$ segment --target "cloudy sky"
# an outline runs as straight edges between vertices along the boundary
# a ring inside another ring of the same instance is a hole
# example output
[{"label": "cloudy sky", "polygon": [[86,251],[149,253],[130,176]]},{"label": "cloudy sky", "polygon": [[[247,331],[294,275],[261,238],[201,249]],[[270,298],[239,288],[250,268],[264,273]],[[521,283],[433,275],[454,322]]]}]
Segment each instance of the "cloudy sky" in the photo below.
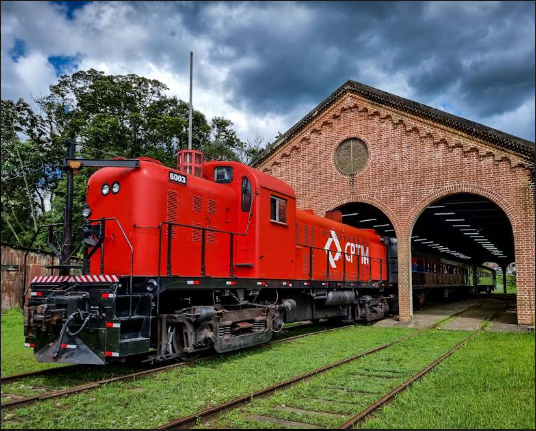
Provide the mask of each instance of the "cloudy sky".
[{"label": "cloudy sky", "polygon": [[535,135],[535,2],[259,2],[21,2],[1,1],[1,99],[29,99],[44,95],[61,74],[94,68],[112,74],[133,73],[162,81],[181,99],[188,100],[189,51],[194,51],[194,106],[210,118],[216,115],[231,118],[241,139],[252,141],[259,136],[270,143],[279,132],[283,133],[345,82],[350,79],[432,106],[532,141]]}]

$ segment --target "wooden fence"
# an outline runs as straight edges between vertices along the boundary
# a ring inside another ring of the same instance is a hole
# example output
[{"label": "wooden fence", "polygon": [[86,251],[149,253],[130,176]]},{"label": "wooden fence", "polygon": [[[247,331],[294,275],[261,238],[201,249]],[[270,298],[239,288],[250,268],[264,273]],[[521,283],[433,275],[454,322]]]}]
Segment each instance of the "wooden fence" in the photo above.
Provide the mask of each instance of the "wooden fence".
[{"label": "wooden fence", "polygon": [[[24,289],[23,284],[24,257],[26,250],[13,247],[2,243],[1,248],[1,309],[7,309],[21,305],[22,294]],[[51,253],[47,253],[36,251],[30,251],[27,260],[26,285],[34,276],[49,275],[52,273],[44,267],[48,265],[55,265],[59,264],[58,259]]]}]

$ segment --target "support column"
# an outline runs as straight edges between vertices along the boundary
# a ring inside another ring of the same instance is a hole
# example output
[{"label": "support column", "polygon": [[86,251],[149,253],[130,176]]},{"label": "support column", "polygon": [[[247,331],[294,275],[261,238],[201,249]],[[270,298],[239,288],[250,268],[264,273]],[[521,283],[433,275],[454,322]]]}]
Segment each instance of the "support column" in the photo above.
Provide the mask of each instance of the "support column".
[{"label": "support column", "polygon": [[501,267],[503,272],[503,291],[506,295],[507,291],[507,279],[506,272],[507,268],[508,267],[505,266]]},{"label": "support column", "polygon": [[535,323],[535,284],[534,273],[535,269],[534,232],[533,228],[532,234],[522,235],[516,235],[515,239],[516,257],[516,275],[517,311],[518,325],[534,327]]},{"label": "support column", "polygon": [[411,322],[413,318],[412,282],[411,277],[411,250],[409,236],[404,234],[398,239],[398,289],[399,311],[399,320],[402,322]]},{"label": "support column", "polygon": [[518,325],[528,326],[534,328],[535,322],[535,263],[536,259],[535,240],[535,198],[534,183],[532,186],[523,189],[521,203],[522,207],[521,212],[522,216],[519,224],[514,231],[516,274],[517,310]]}]

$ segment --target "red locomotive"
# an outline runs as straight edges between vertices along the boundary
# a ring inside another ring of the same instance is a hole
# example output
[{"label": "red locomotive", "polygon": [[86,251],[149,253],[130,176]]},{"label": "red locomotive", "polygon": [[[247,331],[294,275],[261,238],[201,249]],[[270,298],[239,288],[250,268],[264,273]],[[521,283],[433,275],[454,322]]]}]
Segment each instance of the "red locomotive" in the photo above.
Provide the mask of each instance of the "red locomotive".
[{"label": "red locomotive", "polygon": [[332,318],[348,322],[380,320],[390,308],[396,306],[396,240],[376,234],[373,230],[359,229],[342,224],[340,212],[332,212],[325,218],[314,215],[312,211],[296,210],[296,194],[286,183],[245,165],[234,162],[203,162],[202,153],[186,150],[180,152],[178,169],[171,169],[152,159],[140,158],[135,167],[112,167],[100,169],[90,178],[87,194],[83,276],[57,275],[34,278],[26,294],[25,313],[26,345],[33,347],[38,361],[103,364],[111,360],[146,353],[154,360],[174,358],[189,359],[208,349],[225,352],[267,342],[287,322]]}]

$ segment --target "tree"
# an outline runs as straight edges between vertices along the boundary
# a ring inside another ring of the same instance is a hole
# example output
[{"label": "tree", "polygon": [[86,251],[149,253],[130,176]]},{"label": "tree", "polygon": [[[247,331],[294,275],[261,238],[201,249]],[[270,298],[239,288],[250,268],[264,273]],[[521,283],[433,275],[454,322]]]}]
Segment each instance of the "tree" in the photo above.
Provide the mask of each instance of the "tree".
[{"label": "tree", "polygon": [[[62,76],[56,84],[50,86],[50,94],[35,101],[40,110],[39,116],[25,101],[2,101],[2,221],[2,241],[27,245],[39,224],[63,222],[66,182],[61,166],[66,154],[65,141],[74,138],[77,143],[77,157],[102,159],[120,156],[130,158],[146,156],[160,160],[165,166],[176,167],[176,154],[179,149],[188,148],[188,103],[166,94],[167,86],[161,82],[134,75],[109,75],[93,69]],[[193,110],[193,148],[204,152],[207,160],[250,160],[260,149],[243,142],[236,135],[232,122],[221,117],[215,117],[209,122],[201,112]],[[86,182],[94,170],[82,169],[75,177],[74,226],[84,207]],[[39,239],[40,244],[45,245],[44,236]]]},{"label": "tree", "polygon": [[54,186],[59,177],[57,167],[59,161],[58,154],[53,146],[46,144],[45,134],[41,117],[35,114],[31,107],[21,99],[17,102],[9,101],[3,101],[1,106],[2,118],[1,126],[2,146],[1,154],[2,160],[2,221],[2,240],[8,242],[22,245],[27,243],[38,228],[39,219],[46,210],[47,190]]}]

